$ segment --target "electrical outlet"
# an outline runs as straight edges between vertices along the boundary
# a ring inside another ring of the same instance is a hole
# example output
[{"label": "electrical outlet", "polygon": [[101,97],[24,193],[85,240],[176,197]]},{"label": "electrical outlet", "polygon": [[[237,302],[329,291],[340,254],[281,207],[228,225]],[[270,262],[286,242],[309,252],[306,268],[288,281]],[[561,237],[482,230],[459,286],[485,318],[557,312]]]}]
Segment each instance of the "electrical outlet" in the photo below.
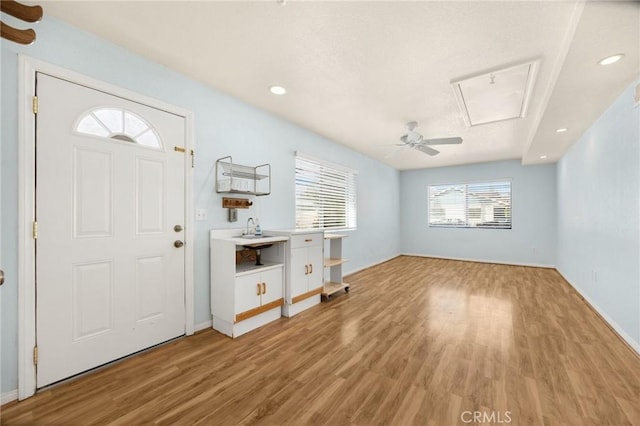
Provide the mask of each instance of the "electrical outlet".
[{"label": "electrical outlet", "polygon": [[206,221],[208,216],[208,214],[207,209],[196,209],[195,212],[195,220],[198,221]]}]

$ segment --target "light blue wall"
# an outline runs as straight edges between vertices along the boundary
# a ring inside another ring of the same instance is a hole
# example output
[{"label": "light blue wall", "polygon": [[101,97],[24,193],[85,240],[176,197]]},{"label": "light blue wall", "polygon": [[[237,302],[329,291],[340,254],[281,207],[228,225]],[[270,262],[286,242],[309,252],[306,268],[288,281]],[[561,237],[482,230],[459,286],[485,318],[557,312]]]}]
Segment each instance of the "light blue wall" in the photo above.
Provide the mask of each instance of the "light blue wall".
[{"label": "light blue wall", "polygon": [[195,323],[200,323],[209,319],[209,284],[208,229],[228,227],[225,209],[221,209],[221,196],[214,193],[214,163],[217,158],[232,155],[236,161],[251,164],[271,163],[273,172],[273,195],[256,199],[255,207],[248,211],[241,211],[238,226],[250,215],[259,218],[264,229],[294,227],[294,152],[298,151],[359,170],[357,181],[358,209],[358,230],[350,232],[345,242],[345,254],[350,260],[345,271],[357,270],[395,255],[399,252],[399,223],[398,202],[399,172],[389,167],[313,133],[202,85],[179,74],[53,19],[45,19],[37,25],[38,42],[26,48],[2,40],[2,133],[1,137],[2,183],[2,261],[8,280],[2,288],[2,306],[1,391],[5,392],[17,388],[17,175],[17,117],[18,53],[22,53],[193,111],[195,116],[196,165],[194,183],[195,208],[208,208],[208,222],[195,222]]},{"label": "light blue wall", "polygon": [[625,90],[622,94],[565,155],[557,165],[558,207],[558,269],[571,284],[575,287],[631,341],[640,351],[640,235],[639,219],[640,207],[640,108],[634,107],[633,90],[636,83]]},{"label": "light blue wall", "polygon": [[[518,160],[407,171],[401,173],[401,249],[402,253],[493,262],[549,266],[555,266],[556,228],[556,190],[554,165],[522,166]],[[471,228],[429,228],[427,212],[428,185],[502,179],[509,177],[512,181],[512,230]]]}]

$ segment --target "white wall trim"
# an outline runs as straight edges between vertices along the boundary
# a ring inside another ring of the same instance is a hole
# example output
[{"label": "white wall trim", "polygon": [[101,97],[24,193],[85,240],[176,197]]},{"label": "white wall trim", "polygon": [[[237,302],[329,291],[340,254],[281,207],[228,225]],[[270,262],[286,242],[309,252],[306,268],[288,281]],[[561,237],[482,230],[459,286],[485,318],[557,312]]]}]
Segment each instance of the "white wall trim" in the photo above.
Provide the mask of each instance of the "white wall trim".
[{"label": "white wall trim", "polygon": [[394,255],[384,259],[367,265],[353,270],[348,271],[343,274],[345,277],[349,275],[352,275],[359,272],[364,270],[378,265],[394,259],[402,255],[403,254],[396,254]]},{"label": "white wall trim", "polygon": [[197,332],[212,327],[212,320],[208,320],[197,324],[195,326],[195,332]]},{"label": "white wall trim", "polygon": [[19,110],[18,133],[19,154],[18,165],[18,335],[18,399],[22,400],[34,394],[36,389],[36,371],[32,361],[33,348],[36,344],[35,279],[35,244],[31,234],[31,229],[35,214],[35,117],[31,110],[32,98],[35,93],[35,76],[37,71],[78,84],[90,87],[171,113],[185,118],[185,143],[187,151],[185,158],[185,255],[185,331],[187,335],[193,334],[195,318],[194,303],[193,172],[190,152],[193,148],[193,112],[141,94],[20,54],[19,59],[19,83],[18,106]]},{"label": "white wall trim", "polygon": [[18,105],[19,111],[18,146],[18,293],[18,398],[23,399],[33,395],[36,389],[36,370],[32,360],[33,349],[36,343],[35,296],[35,243],[31,234],[31,229],[35,214],[35,195],[34,186],[35,164],[35,145],[34,118],[31,108],[31,100],[35,93],[35,74],[37,65],[23,56],[19,56],[19,84]]},{"label": "white wall trim", "polygon": [[513,262],[497,261],[484,259],[468,258],[450,257],[435,255],[425,254],[405,253],[400,254],[406,256],[410,256],[432,258],[448,260],[462,261],[484,263],[517,266],[533,267],[554,269],[555,265],[540,264],[524,262]]},{"label": "white wall trim", "polygon": [[19,390],[15,389],[1,394],[0,397],[0,406],[4,405],[10,402],[15,401],[18,397],[18,391]]},{"label": "white wall trim", "polygon": [[640,342],[637,342],[629,335],[591,299],[587,295],[582,292],[580,288],[573,283],[556,267],[556,270],[561,276],[584,300],[612,329],[626,344],[640,356]]}]

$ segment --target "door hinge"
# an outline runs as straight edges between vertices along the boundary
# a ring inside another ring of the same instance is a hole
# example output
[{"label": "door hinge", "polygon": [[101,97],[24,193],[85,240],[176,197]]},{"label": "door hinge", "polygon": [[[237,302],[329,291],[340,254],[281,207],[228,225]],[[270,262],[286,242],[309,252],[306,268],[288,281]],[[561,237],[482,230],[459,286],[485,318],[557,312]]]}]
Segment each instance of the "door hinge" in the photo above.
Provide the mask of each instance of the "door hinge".
[{"label": "door hinge", "polygon": [[194,163],[195,159],[194,161],[195,155],[194,150],[190,150],[191,158],[191,167],[194,168]]},{"label": "door hinge", "polygon": [[34,346],[33,351],[33,361],[34,365],[37,365],[38,363],[38,347],[36,346]]},{"label": "door hinge", "polygon": [[32,102],[32,106],[33,112],[34,114],[38,114],[38,105],[39,107],[38,98],[37,96],[33,96]]},{"label": "door hinge", "polygon": [[38,237],[38,225],[37,221],[34,221],[32,227],[32,231],[33,239],[37,239]]},{"label": "door hinge", "polygon": [[186,149],[184,147],[176,146],[175,145],[174,150],[178,152],[184,152],[182,153],[186,152]]}]

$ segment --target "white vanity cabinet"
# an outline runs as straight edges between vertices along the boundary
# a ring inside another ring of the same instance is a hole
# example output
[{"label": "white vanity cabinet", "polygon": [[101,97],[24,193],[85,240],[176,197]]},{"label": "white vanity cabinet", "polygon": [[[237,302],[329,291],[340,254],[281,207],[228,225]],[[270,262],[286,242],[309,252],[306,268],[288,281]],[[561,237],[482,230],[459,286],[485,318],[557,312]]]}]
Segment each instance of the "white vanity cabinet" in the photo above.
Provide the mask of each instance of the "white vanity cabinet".
[{"label": "white vanity cabinet", "polygon": [[282,315],[290,317],[321,302],[320,294],[323,290],[324,258],[323,252],[324,238],[324,232],[316,230],[284,230],[282,231],[265,231],[270,234],[287,236],[289,240],[285,247],[285,293],[284,298],[285,302],[282,308]]},{"label": "white vanity cabinet", "polygon": [[[285,251],[284,246],[288,239],[285,235],[255,239],[240,238],[241,230],[211,230],[210,235],[210,260],[211,300],[212,328],[224,334],[234,338],[277,319],[281,317],[281,307],[284,302],[284,273]],[[261,265],[257,265],[253,262],[236,263],[236,252],[248,246],[261,247],[272,243],[271,247],[261,249]]]},{"label": "white vanity cabinet", "polygon": [[256,312],[261,311],[278,308],[282,305],[283,293],[283,265],[274,265],[262,269],[258,272],[252,272],[236,275],[235,284],[235,320],[238,322],[255,316]]}]

